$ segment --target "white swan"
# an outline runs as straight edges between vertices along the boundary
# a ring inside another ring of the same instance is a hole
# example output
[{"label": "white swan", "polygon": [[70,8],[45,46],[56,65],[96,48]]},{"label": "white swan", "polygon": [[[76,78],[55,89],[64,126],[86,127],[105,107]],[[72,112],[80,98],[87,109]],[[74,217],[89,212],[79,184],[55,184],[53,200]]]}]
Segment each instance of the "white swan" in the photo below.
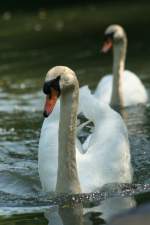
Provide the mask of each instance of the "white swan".
[{"label": "white swan", "polygon": [[110,73],[110,75],[105,75],[99,83],[95,92],[95,96],[101,101],[101,100],[109,104],[109,102],[112,107],[124,107],[129,106],[136,105],[140,103],[146,103],[148,99],[148,96],[146,90],[144,86],[138,77],[133,73],[127,70],[124,70],[125,64],[126,53],[127,43],[127,39],[126,34],[124,30],[121,26],[117,25],[111,25],[106,29],[105,33],[105,37],[106,39],[103,46],[102,51],[106,52],[113,47],[113,77]]},{"label": "white swan", "polygon": [[[112,110],[107,104],[101,103],[94,98],[86,87],[79,100],[85,104],[80,106],[82,111],[89,105],[94,109],[85,115],[94,122],[95,129],[89,140],[88,149],[85,154],[80,153],[76,147],[76,141],[81,148],[80,140],[76,140],[76,120],[78,104],[79,87],[77,79],[74,72],[69,68],[61,66],[57,66],[48,71],[44,85],[44,93],[47,94],[44,115],[48,116],[44,121],[41,132],[39,144],[38,161],[38,168],[43,191],[61,193],[70,193],[91,192],[97,190],[106,183],[115,182],[126,182],[130,183],[132,179],[132,171],[130,161],[130,152],[127,131],[122,119],[119,114]],[[60,102],[56,103],[56,99],[60,94]],[[60,103],[60,118],[58,109]],[[81,98],[86,99],[84,102]],[[54,108],[53,112],[50,111]]]}]

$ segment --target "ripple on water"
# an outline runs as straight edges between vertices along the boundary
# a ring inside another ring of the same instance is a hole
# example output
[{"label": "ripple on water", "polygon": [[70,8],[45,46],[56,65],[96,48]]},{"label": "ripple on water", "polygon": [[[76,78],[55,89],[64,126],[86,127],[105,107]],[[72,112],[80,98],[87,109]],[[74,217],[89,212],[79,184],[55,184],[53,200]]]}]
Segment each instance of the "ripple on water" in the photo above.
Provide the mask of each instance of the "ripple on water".
[{"label": "ripple on water", "polygon": [[5,112],[10,113],[14,111],[19,111],[24,112],[22,111],[29,112],[34,112],[41,111],[43,107],[43,96],[41,92],[36,92],[38,93],[25,94],[21,94],[7,93],[0,93],[0,101],[1,103],[0,108],[0,112]]},{"label": "ripple on water", "polygon": [[150,135],[149,137],[150,131],[150,122],[149,118],[150,110],[150,106],[146,105],[148,106],[141,106],[133,107],[126,109],[125,118],[124,118],[128,128],[130,144],[131,146],[131,150],[132,162],[134,170],[134,182],[137,183],[149,183],[150,159],[149,148],[150,150]]}]

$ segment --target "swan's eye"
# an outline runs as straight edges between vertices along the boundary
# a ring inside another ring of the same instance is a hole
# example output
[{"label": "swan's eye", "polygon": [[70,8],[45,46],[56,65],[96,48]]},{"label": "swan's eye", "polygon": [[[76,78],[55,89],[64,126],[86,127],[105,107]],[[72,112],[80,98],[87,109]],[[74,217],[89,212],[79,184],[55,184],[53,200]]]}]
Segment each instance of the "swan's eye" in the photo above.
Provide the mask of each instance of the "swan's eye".
[{"label": "swan's eye", "polygon": [[110,32],[112,33],[105,34],[105,40],[103,41],[113,40],[114,36],[114,32]]},{"label": "swan's eye", "polygon": [[46,81],[44,84],[43,89],[44,94],[49,95],[51,91],[51,86],[50,81]]},{"label": "swan's eye", "polygon": [[50,97],[51,95],[51,90],[52,88],[56,90],[58,92],[58,96],[59,96],[61,91],[60,88],[59,82],[60,78],[60,77],[59,75],[56,79],[48,81],[45,82],[43,88],[43,92]]}]

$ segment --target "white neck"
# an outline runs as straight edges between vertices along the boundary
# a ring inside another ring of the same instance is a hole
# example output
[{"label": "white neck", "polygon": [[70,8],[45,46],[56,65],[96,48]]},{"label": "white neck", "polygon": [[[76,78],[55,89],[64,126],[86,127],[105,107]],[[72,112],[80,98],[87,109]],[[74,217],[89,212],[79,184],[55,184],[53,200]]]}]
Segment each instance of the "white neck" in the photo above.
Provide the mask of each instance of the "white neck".
[{"label": "white neck", "polygon": [[114,108],[118,108],[123,106],[124,102],[123,103],[122,86],[122,79],[124,71],[125,65],[126,49],[127,45],[127,41],[126,37],[124,37],[123,42],[119,44],[114,44],[113,53],[113,85],[112,89],[111,106]]},{"label": "white neck", "polygon": [[81,192],[79,180],[77,171],[76,158],[75,140],[76,132],[76,120],[77,114],[78,100],[79,90],[78,83],[76,83],[74,87],[72,87],[69,89],[62,92],[60,102],[60,113],[59,134],[59,145],[58,162],[57,181],[56,188],[56,192],[59,193],[77,193]]}]

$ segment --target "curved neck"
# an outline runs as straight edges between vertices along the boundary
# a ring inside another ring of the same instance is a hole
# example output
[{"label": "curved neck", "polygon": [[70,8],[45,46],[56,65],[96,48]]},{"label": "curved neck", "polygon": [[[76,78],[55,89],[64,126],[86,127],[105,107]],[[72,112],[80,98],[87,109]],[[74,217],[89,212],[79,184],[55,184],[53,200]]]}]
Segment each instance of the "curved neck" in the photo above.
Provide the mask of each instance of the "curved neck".
[{"label": "curved neck", "polygon": [[77,113],[79,89],[78,84],[77,82],[76,85],[67,90],[63,91],[61,96],[60,105],[60,113],[59,134],[59,145],[58,162],[57,181],[56,188],[56,192],[59,193],[79,193],[80,191],[80,185],[78,177],[76,161],[75,136],[76,138],[76,127]]},{"label": "curved neck", "polygon": [[125,65],[126,51],[127,45],[127,41],[126,36],[122,42],[115,45],[113,49],[113,84],[112,91],[111,102],[111,106],[114,108],[118,108],[122,106],[123,106],[124,101],[123,103],[122,86],[122,81]]}]

